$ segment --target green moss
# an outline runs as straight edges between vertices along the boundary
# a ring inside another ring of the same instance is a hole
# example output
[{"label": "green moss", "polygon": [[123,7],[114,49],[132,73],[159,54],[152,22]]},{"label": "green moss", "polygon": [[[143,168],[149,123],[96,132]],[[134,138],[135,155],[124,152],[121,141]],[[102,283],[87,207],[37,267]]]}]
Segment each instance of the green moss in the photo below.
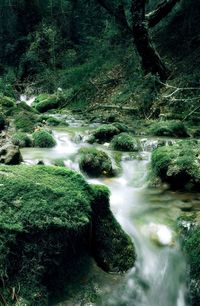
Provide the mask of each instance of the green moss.
[{"label": "green moss", "polygon": [[114,137],[111,142],[111,146],[114,150],[125,151],[138,151],[139,149],[139,145],[138,143],[130,134],[126,133],[121,133],[118,135],[114,136]]},{"label": "green moss", "polygon": [[98,128],[94,131],[93,130],[92,136],[94,137],[95,141],[99,143],[108,142],[116,135],[120,133],[120,130],[118,128],[111,124],[107,125],[103,125]]},{"label": "green moss", "polygon": [[59,95],[40,94],[35,100],[33,104],[33,105],[36,109],[38,111],[41,113],[43,113],[47,111],[52,109],[56,109],[60,107],[61,106],[63,101],[63,97]]},{"label": "green moss", "polygon": [[31,138],[25,133],[21,132],[18,132],[13,135],[11,139],[13,144],[16,145],[20,147],[32,147],[33,143]]},{"label": "green moss", "polygon": [[0,104],[2,107],[9,108],[14,106],[15,104],[15,100],[13,98],[5,96],[1,96],[0,99]]},{"label": "green moss", "polygon": [[109,176],[113,174],[112,164],[111,160],[107,154],[103,151],[98,150],[94,148],[83,148],[79,151],[80,153],[80,157],[79,164],[80,168],[82,171],[90,176],[94,177],[103,176]]},{"label": "green moss", "polygon": [[160,136],[177,137],[181,137],[179,138],[185,137],[189,137],[188,132],[183,122],[179,121],[175,121],[171,120],[172,121],[162,121],[154,123],[150,128],[149,133],[154,136]]},{"label": "green moss", "polygon": [[65,125],[63,126],[68,126],[69,124],[63,120],[58,119],[53,117],[49,117],[47,120],[47,124],[50,126],[60,126]]},{"label": "green moss", "polygon": [[92,206],[93,216],[93,245],[92,245],[94,256],[96,260],[100,267],[106,271],[113,272],[124,272],[133,267],[136,259],[136,255],[133,243],[129,237],[122,229],[114,217],[110,209],[109,200],[109,190],[104,186],[93,186],[94,194],[95,194],[94,201]]},{"label": "green moss", "polygon": [[91,203],[93,200],[93,191],[80,175],[67,169],[55,167],[35,166],[24,166],[0,166],[0,181],[1,185],[0,194],[0,207],[1,211],[0,220],[0,275],[4,285],[0,284],[1,290],[6,298],[8,305],[12,305],[10,288],[20,288],[20,292],[16,290],[17,298],[26,300],[28,306],[43,305],[47,305],[47,298],[50,279],[53,280],[55,288],[57,280],[61,274],[66,273],[70,267],[75,265],[77,258],[81,255],[84,250],[88,250],[90,222],[91,216]]},{"label": "green moss", "polygon": [[26,111],[22,111],[18,113],[17,113],[15,117],[14,124],[15,122],[16,129],[20,130],[20,131],[29,133],[33,132],[37,122],[37,116],[33,113]]},{"label": "green moss", "polygon": [[199,151],[197,145],[189,141],[182,141],[170,146],[161,147],[153,151],[151,161],[151,165],[154,175],[160,177],[163,182],[169,183],[171,187],[176,189],[179,188],[197,189],[200,185],[200,168]]},{"label": "green moss", "polygon": [[[179,227],[182,239],[182,247],[185,254],[188,259],[190,280],[189,285],[191,302],[192,305],[197,306],[200,304],[200,250],[199,245],[200,247],[200,225],[199,218],[197,221],[196,217],[196,213],[195,215],[194,213],[188,217],[184,215],[179,220]],[[184,224],[188,224],[185,228]]]},{"label": "green moss", "polygon": [[33,142],[35,147],[48,148],[54,147],[56,144],[56,142],[52,135],[48,132],[44,130],[40,129],[42,130],[35,131],[32,136],[33,136]]}]

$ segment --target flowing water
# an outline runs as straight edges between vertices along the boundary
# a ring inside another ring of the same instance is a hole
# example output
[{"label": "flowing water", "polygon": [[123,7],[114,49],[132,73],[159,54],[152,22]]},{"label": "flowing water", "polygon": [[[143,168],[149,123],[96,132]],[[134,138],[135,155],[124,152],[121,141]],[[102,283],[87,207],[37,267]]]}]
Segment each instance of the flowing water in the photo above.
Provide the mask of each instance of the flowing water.
[{"label": "flowing water", "polygon": [[[121,176],[115,178],[87,179],[90,183],[104,184],[108,186],[111,192],[111,208],[115,216],[125,231],[130,235],[134,242],[136,247],[137,257],[136,266],[127,273],[123,275],[106,274],[94,264],[87,277],[89,281],[93,282],[96,291],[100,297],[99,301],[95,304],[82,301],[74,303],[71,300],[56,304],[62,306],[82,305],[113,306],[187,306],[185,299],[186,288],[185,259],[181,251],[175,229],[175,223],[176,219],[180,214],[183,207],[187,207],[191,205],[186,198],[191,196],[181,193],[176,193],[168,191],[164,189],[152,188],[147,188],[148,169],[150,160],[151,150],[156,144],[156,140],[140,140],[143,145],[143,152],[136,158],[131,157],[128,153],[123,153],[122,158],[122,172]],[[59,160],[63,160],[65,165],[75,170],[79,171],[77,160],[77,153],[80,147],[87,145],[84,141],[84,136],[87,132],[88,127],[78,128],[75,122],[67,129],[56,129],[52,131],[57,142],[57,147],[50,149],[27,148],[22,150],[23,157],[26,163],[33,164],[41,160],[48,164],[54,164]],[[108,150],[107,146],[100,146],[112,156],[113,152]]]}]

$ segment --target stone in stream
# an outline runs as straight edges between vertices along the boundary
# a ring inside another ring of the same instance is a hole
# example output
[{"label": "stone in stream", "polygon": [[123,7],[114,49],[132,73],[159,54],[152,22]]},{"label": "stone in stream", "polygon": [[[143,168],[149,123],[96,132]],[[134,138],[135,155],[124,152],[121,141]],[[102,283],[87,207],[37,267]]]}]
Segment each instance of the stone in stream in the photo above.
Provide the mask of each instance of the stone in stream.
[{"label": "stone in stream", "polygon": [[3,163],[7,165],[15,165],[19,164],[23,161],[22,156],[20,152],[19,147],[9,143],[8,143],[4,145],[0,148],[0,163]]},{"label": "stone in stream", "polygon": [[80,155],[79,162],[80,169],[89,176],[93,177],[108,176],[112,176],[114,171],[113,172],[112,162],[109,156],[104,151],[95,149],[96,148],[88,147],[87,148],[83,148],[79,150]]},{"label": "stone in stream", "polygon": [[48,166],[30,166],[22,165],[18,166],[0,166],[0,207],[1,211],[0,218],[1,225],[0,238],[0,271],[2,282],[0,290],[9,305],[13,304],[9,288],[16,288],[20,285],[20,290],[17,294],[17,299],[29,305],[48,306],[48,295],[60,291],[70,280],[72,276],[78,274],[81,280],[82,270],[87,271],[89,260],[92,254],[100,267],[109,272],[124,272],[133,266],[135,261],[135,250],[131,240],[116,221],[109,207],[109,193],[106,187],[89,185],[80,174],[62,167]]}]

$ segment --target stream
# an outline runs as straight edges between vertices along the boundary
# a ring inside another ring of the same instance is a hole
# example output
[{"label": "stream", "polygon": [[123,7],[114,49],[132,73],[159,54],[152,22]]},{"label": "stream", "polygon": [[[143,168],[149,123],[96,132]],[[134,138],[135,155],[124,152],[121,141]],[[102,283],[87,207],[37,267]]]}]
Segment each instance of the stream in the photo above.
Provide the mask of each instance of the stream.
[{"label": "stream", "polygon": [[[176,192],[169,191],[163,188],[147,188],[148,170],[152,148],[155,147],[156,139],[142,139],[143,150],[139,156],[134,157],[127,153],[122,153],[122,172],[119,177],[111,178],[90,179],[86,177],[89,183],[104,184],[109,187],[111,194],[110,202],[112,211],[124,230],[130,235],[135,244],[137,255],[136,266],[124,275],[108,274],[104,272],[93,263],[93,267],[87,276],[86,282],[92,282],[96,292],[100,297],[96,304],[89,301],[80,301],[75,303],[71,300],[55,303],[56,306],[74,306],[72,305],[90,306],[188,306],[185,297],[187,291],[185,270],[186,264],[185,258],[181,252],[175,226],[175,222],[184,207],[187,209],[188,205],[192,205],[192,195]],[[90,127],[85,125],[81,122],[70,120],[68,128],[53,128],[53,134],[57,143],[56,147],[51,149],[29,148],[25,148],[21,150],[25,163],[30,164],[36,164],[41,160],[46,164],[54,164],[59,161],[64,161],[64,165],[74,170],[79,171],[77,159],[77,153],[80,148],[84,146],[89,146],[84,140]],[[105,145],[97,146],[106,151],[112,158],[113,152]]]}]

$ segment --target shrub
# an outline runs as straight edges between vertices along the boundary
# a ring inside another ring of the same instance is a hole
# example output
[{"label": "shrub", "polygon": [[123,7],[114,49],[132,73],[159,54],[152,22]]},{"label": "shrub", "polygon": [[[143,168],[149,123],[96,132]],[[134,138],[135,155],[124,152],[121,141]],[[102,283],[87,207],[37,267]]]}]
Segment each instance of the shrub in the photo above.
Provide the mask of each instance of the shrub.
[{"label": "shrub", "polygon": [[186,128],[184,124],[180,121],[175,121],[171,120],[173,121],[163,121],[154,123],[150,128],[150,134],[154,136],[160,136],[177,137],[187,137],[189,136]]},{"label": "shrub", "polygon": [[21,147],[32,147],[32,140],[27,134],[22,132],[17,132],[19,133],[15,133],[12,137],[12,142],[13,144],[18,146]]},{"label": "shrub", "polygon": [[80,150],[80,156],[79,165],[81,170],[90,176],[94,177],[103,176],[101,175],[108,176],[109,176],[113,174],[112,163],[108,155],[103,151],[98,150],[94,148],[84,148]]},{"label": "shrub", "polygon": [[160,177],[163,182],[169,183],[172,188],[192,188],[197,189],[200,185],[200,168],[199,151],[197,146],[191,142],[182,141],[178,143],[171,146],[160,147],[153,151],[151,162],[151,166],[154,174],[159,177]]},{"label": "shrub", "polygon": [[139,150],[139,146],[137,141],[129,134],[125,133],[121,133],[121,134],[114,136],[114,137],[111,142],[111,146],[114,150],[125,151],[137,151]]},{"label": "shrub", "polygon": [[47,148],[51,148],[55,146],[56,144],[56,142],[52,135],[48,132],[44,130],[38,130],[33,133],[33,142],[35,147]]},{"label": "shrub", "polygon": [[96,142],[101,143],[109,141],[116,135],[120,133],[120,130],[118,128],[111,124],[107,125],[103,125],[98,128],[94,131],[93,131],[92,135],[94,138]]},{"label": "shrub", "polygon": [[17,113],[15,117],[14,124],[15,122],[16,129],[17,129],[23,132],[30,132],[30,133],[34,131],[35,126],[37,122],[37,116],[34,114],[27,111],[22,111],[18,113]]}]

